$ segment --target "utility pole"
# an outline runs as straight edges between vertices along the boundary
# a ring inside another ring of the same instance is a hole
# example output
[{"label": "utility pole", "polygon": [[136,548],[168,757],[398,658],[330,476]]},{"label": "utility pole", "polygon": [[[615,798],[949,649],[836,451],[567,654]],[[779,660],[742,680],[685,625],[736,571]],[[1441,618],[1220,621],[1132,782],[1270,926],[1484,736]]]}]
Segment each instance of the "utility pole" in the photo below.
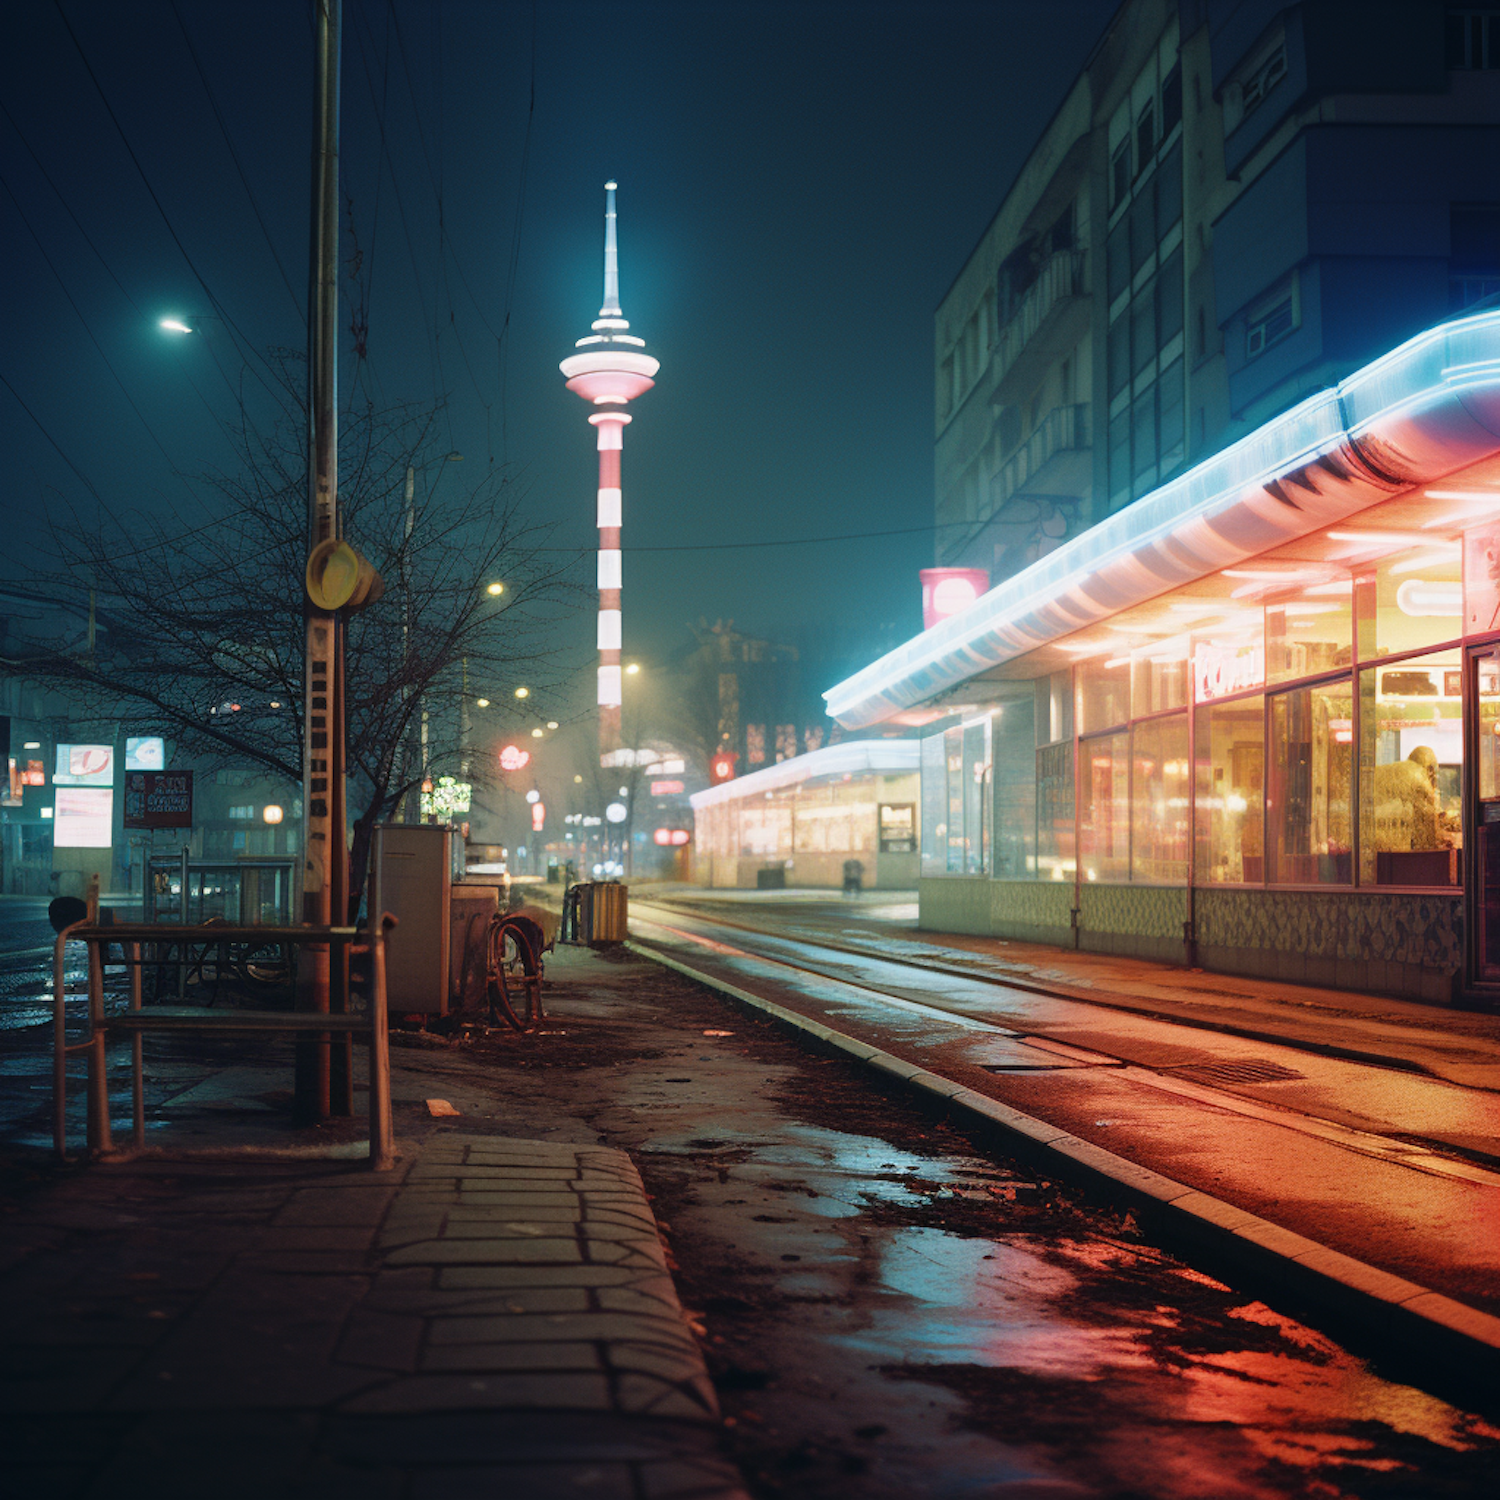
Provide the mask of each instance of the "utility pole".
[{"label": "utility pole", "polygon": [[[338,324],[338,148],[341,0],[314,0],[316,47],[309,311],[309,550],[339,538],[336,391]],[[343,648],[338,612],[319,607],[306,597],[303,822],[303,922],[310,925],[345,925],[349,919],[344,771]],[[294,1114],[302,1124],[325,1118],[330,1114],[330,1043],[327,1034],[298,1038]],[[299,1008],[326,1014],[330,1009],[330,954],[327,945],[303,945],[300,950]]]}]

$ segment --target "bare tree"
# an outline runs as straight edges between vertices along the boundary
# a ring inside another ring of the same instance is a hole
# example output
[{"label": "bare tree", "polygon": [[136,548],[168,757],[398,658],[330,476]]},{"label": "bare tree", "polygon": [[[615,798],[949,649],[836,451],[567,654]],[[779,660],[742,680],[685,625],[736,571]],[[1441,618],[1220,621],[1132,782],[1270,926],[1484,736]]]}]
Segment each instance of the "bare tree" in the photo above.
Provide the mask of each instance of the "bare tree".
[{"label": "bare tree", "polygon": [[[350,889],[356,902],[366,874],[372,830],[429,774],[489,780],[488,756],[477,756],[462,703],[467,683],[524,682],[544,689],[563,669],[554,644],[558,620],[586,597],[568,578],[576,555],[547,548],[548,530],[522,517],[514,487],[492,472],[465,486],[435,440],[439,410],[406,406],[381,409],[367,403],[340,419],[340,500],[343,534],[383,575],[384,598],[346,621],[347,766],[354,823]],[[253,765],[293,781],[301,781],[307,464],[305,425],[282,424],[264,434],[245,418],[234,430],[238,466],[201,477],[222,502],[221,515],[195,520],[144,517],[54,529],[55,573],[48,581],[59,597],[93,602],[110,625],[107,649],[97,654],[44,651],[26,661],[26,674],[69,689],[83,716],[175,737],[180,754],[207,765]],[[417,748],[426,715],[425,761]]]}]

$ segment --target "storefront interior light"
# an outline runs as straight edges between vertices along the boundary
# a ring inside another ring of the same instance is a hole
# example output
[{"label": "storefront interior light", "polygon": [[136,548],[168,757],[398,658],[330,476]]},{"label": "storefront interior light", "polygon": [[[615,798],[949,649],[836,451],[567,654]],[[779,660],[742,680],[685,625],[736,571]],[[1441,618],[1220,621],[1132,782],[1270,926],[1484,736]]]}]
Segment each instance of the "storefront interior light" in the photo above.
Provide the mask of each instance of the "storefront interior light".
[{"label": "storefront interior light", "polygon": [[1396,595],[1396,603],[1401,612],[1411,617],[1435,617],[1458,616],[1462,611],[1462,586],[1456,582],[1425,581],[1420,579],[1408,579],[1399,586]]},{"label": "storefront interior light", "polygon": [[1462,549],[1460,544],[1454,543],[1436,545],[1427,541],[1429,550],[1418,556],[1407,559],[1393,565],[1389,570],[1392,576],[1400,575],[1424,569],[1440,567],[1452,562],[1461,557]]}]

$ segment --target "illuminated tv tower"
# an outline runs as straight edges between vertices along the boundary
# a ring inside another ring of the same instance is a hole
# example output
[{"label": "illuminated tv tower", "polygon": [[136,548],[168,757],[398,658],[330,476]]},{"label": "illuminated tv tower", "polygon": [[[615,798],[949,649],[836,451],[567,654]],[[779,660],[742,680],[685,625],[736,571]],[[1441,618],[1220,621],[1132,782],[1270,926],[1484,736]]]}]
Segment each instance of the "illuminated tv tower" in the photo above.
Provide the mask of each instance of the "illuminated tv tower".
[{"label": "illuminated tv tower", "polygon": [[577,352],[560,363],[567,387],[595,407],[588,420],[596,428],[599,463],[597,510],[599,541],[597,572],[599,596],[597,637],[599,653],[598,682],[600,754],[619,748],[621,735],[622,557],[621,553],[622,495],[620,474],[623,428],[633,419],[624,409],[629,400],[652,388],[660,362],[645,352],[645,340],[630,333],[619,303],[615,196],[616,182],[606,182],[604,301],[590,334],[576,341]]}]

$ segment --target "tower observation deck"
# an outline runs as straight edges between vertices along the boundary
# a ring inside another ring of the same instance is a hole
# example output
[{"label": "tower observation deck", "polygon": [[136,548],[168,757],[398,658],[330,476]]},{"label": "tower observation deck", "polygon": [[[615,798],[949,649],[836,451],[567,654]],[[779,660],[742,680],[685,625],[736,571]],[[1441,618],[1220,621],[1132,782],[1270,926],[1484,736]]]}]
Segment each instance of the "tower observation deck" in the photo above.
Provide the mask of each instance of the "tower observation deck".
[{"label": "tower observation deck", "polygon": [[616,224],[615,181],[606,182],[604,301],[589,334],[576,341],[575,352],[560,363],[567,387],[594,407],[588,419],[596,429],[599,466],[597,497],[598,552],[597,572],[599,599],[597,620],[599,736],[600,754],[619,748],[621,733],[622,677],[622,507],[621,464],[623,429],[632,419],[625,409],[627,403],[653,386],[660,362],[646,352],[645,340],[631,333],[620,308]]}]

